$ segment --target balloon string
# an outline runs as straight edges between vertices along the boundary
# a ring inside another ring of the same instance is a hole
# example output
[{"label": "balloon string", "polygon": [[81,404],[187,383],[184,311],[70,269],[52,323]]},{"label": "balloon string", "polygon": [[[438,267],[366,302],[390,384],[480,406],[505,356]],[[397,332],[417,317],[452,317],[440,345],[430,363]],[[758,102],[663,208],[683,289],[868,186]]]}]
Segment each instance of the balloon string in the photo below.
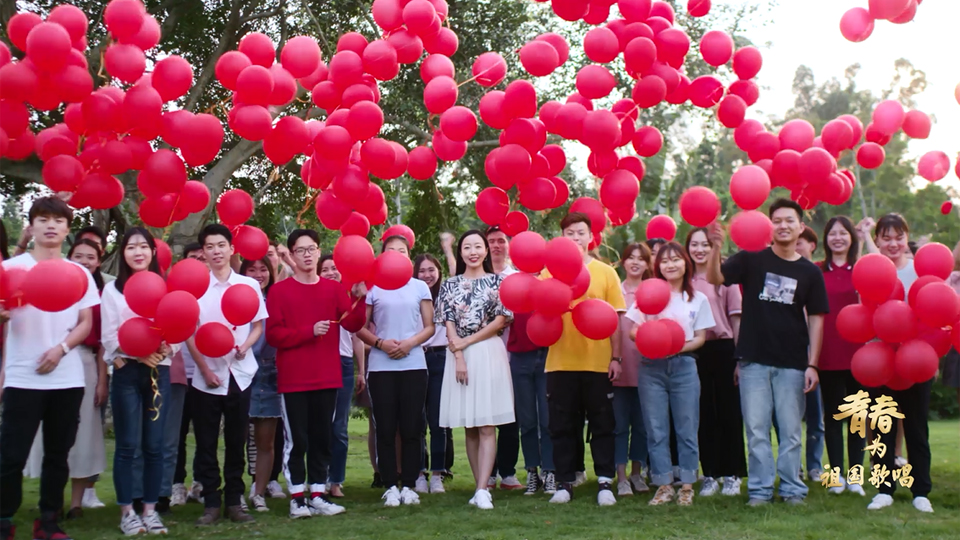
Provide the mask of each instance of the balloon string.
[{"label": "balloon string", "polygon": [[357,306],[361,301],[360,297],[353,302],[349,311],[343,313],[340,318],[336,321],[338,324],[344,320]]},{"label": "balloon string", "polygon": [[499,64],[494,64],[476,74],[472,77],[458,84],[458,88],[470,82],[474,81],[478,78],[486,73],[491,70]]},{"label": "balloon string", "polygon": [[321,190],[313,190],[312,194],[309,189],[305,203],[305,204],[297,214],[297,224],[302,227],[304,224],[303,214],[314,204],[314,202],[321,192]]},{"label": "balloon string", "polygon": [[151,376],[152,406],[147,410],[152,414],[151,421],[158,421],[160,414],[160,409],[162,405],[162,397],[159,391],[158,382],[159,373],[157,367],[153,367],[151,370]]}]

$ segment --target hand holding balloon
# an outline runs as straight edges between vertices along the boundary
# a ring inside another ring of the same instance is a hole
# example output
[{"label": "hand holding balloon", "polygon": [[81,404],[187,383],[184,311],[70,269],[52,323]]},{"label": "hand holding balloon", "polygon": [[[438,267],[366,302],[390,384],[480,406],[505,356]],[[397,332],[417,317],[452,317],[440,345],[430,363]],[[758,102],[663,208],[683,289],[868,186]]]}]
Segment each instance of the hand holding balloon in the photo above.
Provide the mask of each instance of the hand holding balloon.
[{"label": "hand holding balloon", "polygon": [[314,326],[313,330],[314,336],[322,336],[326,334],[329,330],[330,326],[330,321],[318,321]]},{"label": "hand holding balloon", "polygon": [[163,361],[164,355],[158,351],[147,356],[136,359],[141,363],[151,368],[155,368],[159,363]]},{"label": "hand holding balloon", "polygon": [[707,227],[708,231],[708,239],[713,246],[718,249],[722,248],[725,238],[725,234],[722,226],[719,222],[715,222]]}]

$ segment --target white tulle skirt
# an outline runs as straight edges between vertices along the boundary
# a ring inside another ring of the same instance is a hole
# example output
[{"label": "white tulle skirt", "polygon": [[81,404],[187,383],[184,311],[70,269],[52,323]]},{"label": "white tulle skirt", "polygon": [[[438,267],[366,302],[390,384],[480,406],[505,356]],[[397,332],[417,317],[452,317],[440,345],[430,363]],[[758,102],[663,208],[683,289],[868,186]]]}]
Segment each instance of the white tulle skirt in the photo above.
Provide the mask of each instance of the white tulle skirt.
[{"label": "white tulle skirt", "polygon": [[447,428],[492,426],[513,423],[515,418],[512,380],[508,354],[502,340],[498,337],[493,337],[473,345],[463,351],[467,367],[468,382],[465,386],[456,380],[456,361],[453,353],[447,351],[441,395],[439,417],[439,425]]}]

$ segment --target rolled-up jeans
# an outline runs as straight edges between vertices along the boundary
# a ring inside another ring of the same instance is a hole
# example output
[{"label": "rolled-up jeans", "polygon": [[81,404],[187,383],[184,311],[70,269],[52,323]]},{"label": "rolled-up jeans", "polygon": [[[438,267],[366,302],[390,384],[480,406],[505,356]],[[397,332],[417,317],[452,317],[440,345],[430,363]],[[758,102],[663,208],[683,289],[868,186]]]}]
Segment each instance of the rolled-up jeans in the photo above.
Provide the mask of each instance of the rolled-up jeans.
[{"label": "rolled-up jeans", "polygon": [[[802,455],[802,424],[805,406],[804,383],[804,371],[752,363],[740,362],[739,367],[739,384],[744,424],[746,429],[748,452],[748,494],[751,499],[772,500],[775,477],[779,474],[780,478],[779,494],[784,498],[807,496],[808,488],[799,478]],[[779,454],[775,462],[771,442],[771,426],[774,413],[779,427]]]},{"label": "rolled-up jeans", "polygon": [[670,448],[670,425],[671,413],[678,446],[679,478],[682,483],[691,484],[697,482],[699,467],[699,453],[698,442],[700,382],[695,358],[686,354],[659,360],[642,359],[639,369],[638,389],[648,445],[648,454],[652,483],[659,486],[673,484],[674,476]]}]

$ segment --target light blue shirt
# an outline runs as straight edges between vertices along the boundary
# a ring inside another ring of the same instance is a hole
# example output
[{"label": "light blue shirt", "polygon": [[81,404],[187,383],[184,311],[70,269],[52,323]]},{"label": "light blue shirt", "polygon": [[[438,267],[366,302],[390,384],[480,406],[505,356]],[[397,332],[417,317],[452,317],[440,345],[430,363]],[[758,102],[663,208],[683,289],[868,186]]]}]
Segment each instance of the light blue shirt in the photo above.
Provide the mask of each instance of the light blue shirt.
[{"label": "light blue shirt", "polygon": [[[424,282],[418,279],[412,279],[398,290],[385,290],[375,286],[366,296],[366,304],[372,306],[372,321],[375,325],[378,338],[385,340],[394,339],[400,341],[416,335],[424,328],[420,309],[422,301],[433,302],[430,290]],[[375,348],[371,349],[368,363],[369,372],[427,370],[425,357],[422,347],[418,346],[412,348],[408,356],[398,360],[392,359],[384,351]]]}]

